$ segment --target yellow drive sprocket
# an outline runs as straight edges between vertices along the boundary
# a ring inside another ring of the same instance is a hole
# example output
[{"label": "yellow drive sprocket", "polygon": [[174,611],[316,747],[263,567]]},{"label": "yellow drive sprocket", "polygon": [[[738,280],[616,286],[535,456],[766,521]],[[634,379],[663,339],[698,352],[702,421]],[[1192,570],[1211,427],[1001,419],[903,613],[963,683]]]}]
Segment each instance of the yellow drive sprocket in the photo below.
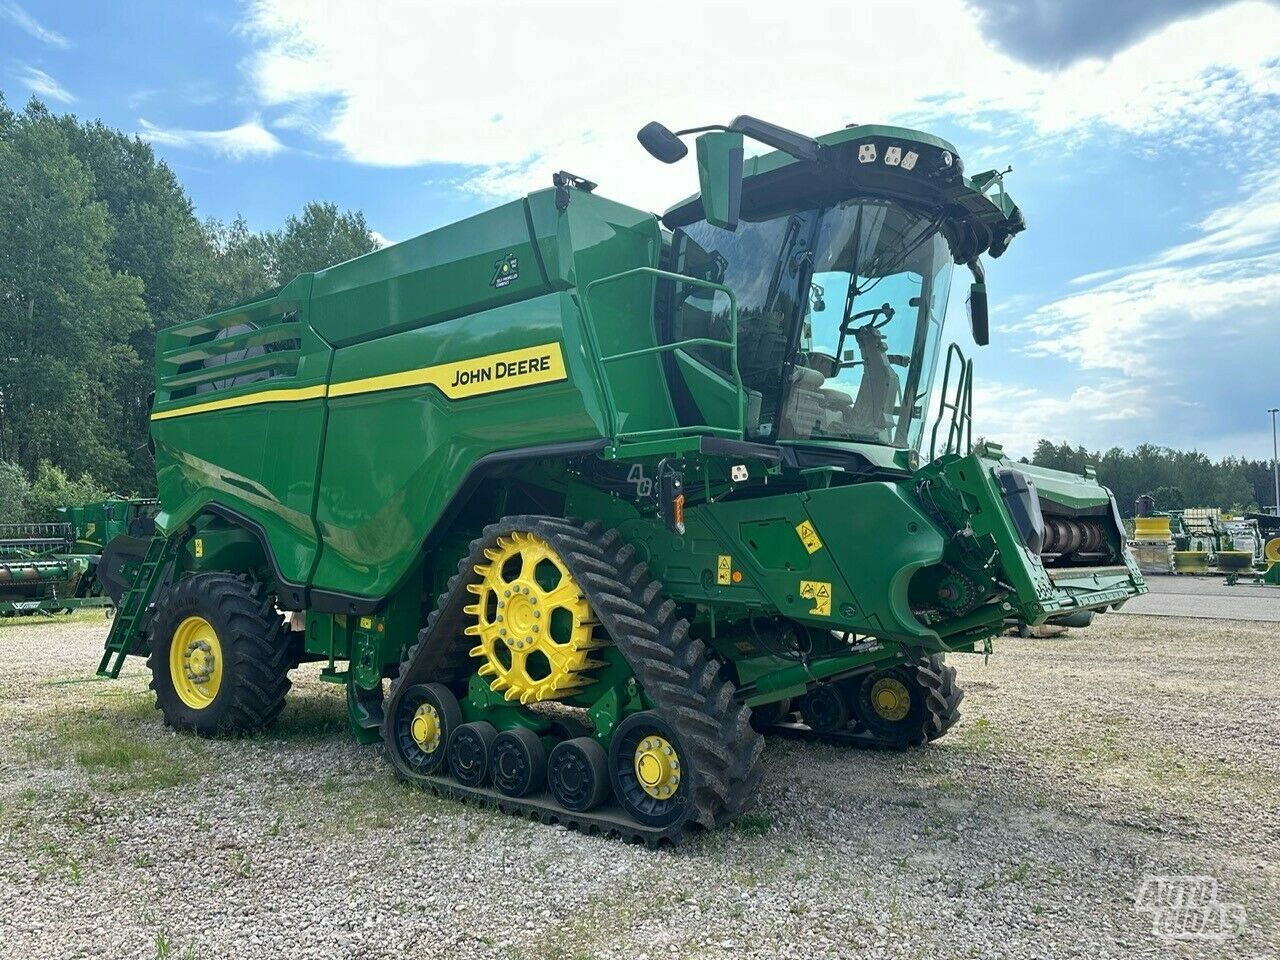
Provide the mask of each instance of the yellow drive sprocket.
[{"label": "yellow drive sprocket", "polygon": [[474,619],[464,632],[478,640],[468,654],[483,661],[476,672],[490,680],[490,688],[521,704],[563,698],[593,681],[588,673],[604,663],[590,658],[590,652],[606,644],[593,635],[597,622],[583,592],[551,546],[533,533],[514,531],[484,551],[487,562],[474,567],[481,580],[466,587],[477,599],[463,610]]}]

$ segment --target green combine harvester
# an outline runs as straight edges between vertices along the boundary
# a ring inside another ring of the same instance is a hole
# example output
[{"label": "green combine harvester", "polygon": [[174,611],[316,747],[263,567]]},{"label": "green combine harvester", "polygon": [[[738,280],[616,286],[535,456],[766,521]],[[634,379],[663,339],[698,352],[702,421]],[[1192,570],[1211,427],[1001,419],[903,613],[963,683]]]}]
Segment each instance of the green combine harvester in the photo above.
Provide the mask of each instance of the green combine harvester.
[{"label": "green combine harvester", "polygon": [[68,613],[88,607],[106,607],[111,604],[99,576],[99,563],[105,544],[129,532],[149,538],[156,532],[151,518],[158,506],[154,500],[112,498],[106,501],[59,508],[66,520],[52,523],[0,523],[0,617]]},{"label": "green combine harvester", "polygon": [[[658,216],[605,199],[585,179],[560,172],[549,189],[357,259],[295,279],[269,296],[160,332],[152,424],[161,507],[154,535],[109,546],[119,607],[98,672],[115,677],[128,655],[147,656],[158,706],[170,727],[209,736],[256,731],[281,713],[296,664],[319,661],[322,678],[343,685],[354,735],[382,745],[398,776],[446,795],[483,800],[524,815],[654,844],[733,820],[754,799],[765,730],[790,731],[850,744],[902,748],[934,741],[956,723],[962,694],[945,654],[985,650],[1009,617],[1032,625],[1117,606],[1145,590],[1111,495],[1092,478],[1010,463],[992,443],[970,451],[971,365],[951,346],[938,395],[934,392],[953,265],[971,269],[970,317],[978,343],[987,340],[982,255],[1000,256],[1025,223],[995,171],[966,178],[955,147],[931,135],[889,126],[854,126],[814,139],[743,116],[731,124],[674,133],[650,123],[639,139],[658,160],[675,163],[688,151],[679,136],[695,134],[700,192]],[[774,149],[744,161],[744,136]],[[924,426],[939,393],[942,413],[930,433]]]}]

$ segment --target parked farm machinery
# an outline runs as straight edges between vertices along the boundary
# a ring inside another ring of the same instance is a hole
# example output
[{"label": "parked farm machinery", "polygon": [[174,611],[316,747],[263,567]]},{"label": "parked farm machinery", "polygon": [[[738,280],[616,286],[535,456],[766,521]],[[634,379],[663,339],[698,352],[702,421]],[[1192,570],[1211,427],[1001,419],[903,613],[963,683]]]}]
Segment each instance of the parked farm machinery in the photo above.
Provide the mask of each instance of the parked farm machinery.
[{"label": "parked farm machinery", "polygon": [[[382,745],[397,775],[414,784],[551,821],[655,844],[733,820],[754,800],[764,730],[785,729],[844,743],[906,749],[940,738],[957,722],[962,693],[946,654],[985,650],[1010,618],[1036,626],[1057,617],[1112,608],[1145,591],[1112,497],[1095,479],[1010,462],[997,444],[971,445],[972,366],[953,345],[934,394],[953,265],[971,270],[970,319],[977,343],[988,339],[983,256],[999,257],[1026,224],[996,171],[966,177],[955,147],[929,134],[888,126],[852,126],[815,139],[743,116],[729,125],[694,129],[701,191],[658,216],[605,199],[587,179],[560,172],[549,189],[346,263],[298,277],[273,294],[158,333],[152,430],[161,503],[154,536],[110,545],[119,608],[98,671],[115,677],[128,656],[147,657],[164,722],[206,736],[259,730],[281,713],[295,664],[318,661],[323,679],[342,685],[354,735]],[[639,137],[655,158],[674,163],[688,151],[679,136],[653,123]],[[744,162],[744,136],[773,149]],[[939,393],[943,412],[929,433],[925,422]]]},{"label": "parked farm machinery", "polygon": [[157,504],[155,500],[113,499],[107,501],[66,507],[58,511],[68,519],[62,522],[0,524],[0,616],[70,613],[78,609],[111,606],[99,577],[101,555],[106,544],[132,531],[148,538],[154,533],[153,517]]}]

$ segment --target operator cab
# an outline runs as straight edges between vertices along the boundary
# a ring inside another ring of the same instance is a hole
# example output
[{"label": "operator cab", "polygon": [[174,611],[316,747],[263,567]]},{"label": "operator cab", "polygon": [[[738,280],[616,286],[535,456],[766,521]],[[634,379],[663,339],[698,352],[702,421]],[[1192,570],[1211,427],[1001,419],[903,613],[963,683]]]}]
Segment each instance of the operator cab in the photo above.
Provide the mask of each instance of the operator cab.
[{"label": "operator cab", "polygon": [[[747,394],[746,438],[758,442],[869,443],[919,451],[955,263],[967,263],[980,277],[979,254],[999,255],[1024,225],[1020,211],[1002,194],[986,197],[990,175],[966,181],[949,145],[923,134],[882,127],[855,127],[821,138],[817,160],[803,161],[772,154],[749,161],[742,187],[741,216],[731,228],[711,223],[697,196],[671,209],[662,220],[671,229],[667,269],[705,283],[668,283],[657,312],[658,334],[667,344],[691,339],[728,340],[731,334],[729,297],[704,282],[726,286],[736,298],[738,370]],[[700,399],[710,378],[732,379],[728,349],[705,344],[675,350],[666,362],[677,414],[685,425],[708,422]]]}]

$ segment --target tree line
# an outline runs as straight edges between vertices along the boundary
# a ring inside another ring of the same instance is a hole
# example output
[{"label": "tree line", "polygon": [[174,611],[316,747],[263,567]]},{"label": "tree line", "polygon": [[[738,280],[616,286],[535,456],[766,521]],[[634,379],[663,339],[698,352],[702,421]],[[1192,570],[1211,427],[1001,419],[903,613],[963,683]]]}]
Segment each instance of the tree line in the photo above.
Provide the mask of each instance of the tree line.
[{"label": "tree line", "polygon": [[1104,452],[1087,450],[1083,447],[1040,439],[1029,462],[1037,465],[1078,473],[1087,465],[1095,466],[1099,482],[1111,489],[1124,516],[1132,517],[1137,497],[1145,494],[1153,497],[1158,510],[1182,509],[1188,507],[1219,507],[1236,513],[1276,504],[1271,461],[1229,457],[1216,461],[1197,451],[1182,451],[1144,443],[1129,451],[1116,447]]},{"label": "tree line", "polygon": [[378,247],[362,213],[314,201],[276,230],[254,232],[242,216],[229,223],[198,219],[192,202],[173,172],[142,139],[71,115],[55,115],[34,98],[21,113],[10,108],[0,93],[0,519],[46,519],[49,497],[110,491],[147,495],[155,490],[152,466],[146,446],[156,330],[265,294],[296,276],[372,251]]}]

